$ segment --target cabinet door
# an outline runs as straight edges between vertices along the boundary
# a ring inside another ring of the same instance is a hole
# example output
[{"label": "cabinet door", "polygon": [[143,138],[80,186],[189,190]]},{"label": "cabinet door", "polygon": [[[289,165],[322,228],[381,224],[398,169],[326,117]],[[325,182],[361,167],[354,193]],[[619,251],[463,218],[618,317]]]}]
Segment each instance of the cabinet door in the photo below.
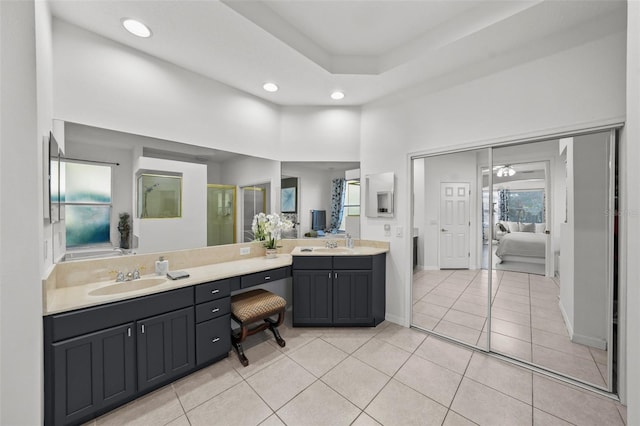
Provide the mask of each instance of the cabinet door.
[{"label": "cabinet door", "polygon": [[332,272],[325,270],[294,270],[293,275],[293,321],[294,325],[330,325],[332,322]]},{"label": "cabinet door", "polygon": [[333,317],[334,324],[349,325],[366,325],[373,326],[373,302],[372,293],[373,289],[372,274],[371,270],[361,271],[343,271],[334,271],[333,288],[333,302],[334,306]]},{"label": "cabinet door", "polygon": [[124,325],[70,339],[53,344],[55,384],[54,393],[54,424],[65,424],[78,422],[88,418],[94,411],[111,406],[135,394],[135,350],[132,331],[134,323]]},{"label": "cabinet door", "polygon": [[142,390],[166,382],[171,378],[177,376],[190,370],[195,366],[194,309],[191,307],[142,320],[137,322],[138,374],[138,389]]}]

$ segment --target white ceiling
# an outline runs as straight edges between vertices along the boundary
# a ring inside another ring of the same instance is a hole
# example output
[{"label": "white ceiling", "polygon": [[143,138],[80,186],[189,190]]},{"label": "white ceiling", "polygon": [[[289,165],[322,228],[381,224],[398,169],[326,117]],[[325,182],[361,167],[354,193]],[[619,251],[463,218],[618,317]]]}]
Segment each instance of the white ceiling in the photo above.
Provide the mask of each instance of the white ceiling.
[{"label": "white ceiling", "polygon": [[[455,83],[457,77],[467,79],[553,53],[625,29],[626,3],[621,0],[581,1],[425,0],[421,1],[383,0],[337,0],[193,1],[159,0],[122,1],[104,0],[49,0],[53,16],[280,105],[360,105],[398,93],[410,94],[413,89],[438,90]],[[137,18],[150,26],[154,35],[148,39],[139,39],[125,32],[119,23],[122,17]],[[261,87],[266,80],[276,82],[282,90],[268,94]],[[332,101],[328,95],[335,89],[343,90],[347,96],[341,101]]]}]

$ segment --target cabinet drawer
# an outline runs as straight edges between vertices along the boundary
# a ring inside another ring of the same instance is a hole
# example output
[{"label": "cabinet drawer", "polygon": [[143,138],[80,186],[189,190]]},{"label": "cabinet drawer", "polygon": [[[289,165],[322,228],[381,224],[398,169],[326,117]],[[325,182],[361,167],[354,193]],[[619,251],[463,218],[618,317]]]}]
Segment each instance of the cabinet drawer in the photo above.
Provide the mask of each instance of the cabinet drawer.
[{"label": "cabinet drawer", "polygon": [[237,280],[239,278],[236,277],[227,279],[210,282],[198,285],[195,288],[195,303],[197,304],[229,296],[233,280]]},{"label": "cabinet drawer", "polygon": [[193,305],[193,287],[184,288],[122,301],[49,316],[44,318],[46,330],[51,330],[51,341],[53,342],[111,327],[127,322],[171,311]]},{"label": "cabinet drawer", "polygon": [[372,269],[372,256],[333,256],[333,269],[340,270],[368,270]]},{"label": "cabinet drawer", "polygon": [[226,297],[224,298],[218,299],[208,302],[196,305],[196,323],[198,323],[222,316],[230,313],[230,297]]},{"label": "cabinet drawer", "polygon": [[324,269],[332,269],[332,256],[293,256],[293,269],[321,270]]},{"label": "cabinet drawer", "polygon": [[226,356],[231,348],[231,338],[230,315],[228,314],[221,317],[197,324],[196,327],[196,361],[197,365],[221,358]]},{"label": "cabinet drawer", "polygon": [[241,288],[245,288],[274,281],[286,278],[290,276],[290,272],[289,267],[284,267],[247,275],[241,277]]}]

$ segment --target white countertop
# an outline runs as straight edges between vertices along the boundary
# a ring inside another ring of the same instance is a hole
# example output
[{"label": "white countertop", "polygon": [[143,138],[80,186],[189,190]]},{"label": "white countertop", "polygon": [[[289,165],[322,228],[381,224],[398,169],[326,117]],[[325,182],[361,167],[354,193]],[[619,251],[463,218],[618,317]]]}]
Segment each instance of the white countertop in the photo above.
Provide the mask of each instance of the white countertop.
[{"label": "white countertop", "polygon": [[[46,290],[46,306],[42,315],[49,315],[133,298],[227,278],[249,274],[291,265],[293,256],[355,256],[374,255],[388,252],[388,248],[381,247],[359,246],[349,249],[343,246],[331,249],[320,246],[307,246],[303,245],[294,247],[290,254],[279,254],[275,259],[268,259],[262,256],[245,259],[228,261],[195,267],[179,268],[189,274],[188,278],[173,280],[153,274],[143,275],[141,281],[137,280],[117,283],[114,280],[84,283],[67,287],[62,286]],[[112,294],[96,295],[90,294],[97,289],[113,286],[124,289],[128,286],[145,283],[141,282],[152,278],[159,279],[165,278],[165,281],[149,287],[136,290],[119,292]],[[87,272],[78,272],[84,274]]]},{"label": "white countertop", "polygon": [[348,248],[341,246],[334,248],[327,248],[323,246],[297,246],[291,251],[291,255],[296,256],[355,256],[374,255],[388,252],[388,248],[383,248],[364,246],[356,246],[353,248]]},{"label": "white countertop", "polygon": [[[255,257],[243,260],[232,261],[197,267],[180,269],[189,273],[189,277],[184,279],[172,280],[165,277],[167,281],[149,288],[106,295],[96,296],[89,294],[94,290],[112,285],[121,286],[124,290],[128,284],[137,283],[132,281],[117,283],[113,281],[104,281],[63,288],[58,288],[47,291],[47,308],[42,315],[47,315],[134,298],[146,295],[167,291],[202,283],[278,268],[292,264],[292,256],[288,254],[279,254],[275,259],[269,259],[262,257]],[[154,274],[140,276],[141,279],[162,278]]]}]

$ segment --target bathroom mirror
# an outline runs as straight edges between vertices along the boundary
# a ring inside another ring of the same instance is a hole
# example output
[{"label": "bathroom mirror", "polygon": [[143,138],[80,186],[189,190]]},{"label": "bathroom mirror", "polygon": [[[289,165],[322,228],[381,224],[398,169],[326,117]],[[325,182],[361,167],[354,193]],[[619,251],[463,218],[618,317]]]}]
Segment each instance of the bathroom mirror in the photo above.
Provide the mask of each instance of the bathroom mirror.
[{"label": "bathroom mirror", "polygon": [[[307,235],[315,235],[311,211],[324,211],[326,216],[322,230],[329,227],[336,230],[335,234],[326,234],[333,237],[349,234],[354,238],[359,238],[360,232],[360,162],[329,162],[315,161],[302,162],[281,162],[281,187],[283,192],[290,188],[295,188],[293,204],[297,207],[293,210],[284,208],[286,204],[284,196],[281,197],[282,215],[294,223],[294,228],[287,233],[283,238],[301,238]],[[340,193],[341,196],[332,197],[333,193]]]},{"label": "bathroom mirror", "polygon": [[394,217],[394,172],[383,173],[368,175],[366,177],[366,217]]},{"label": "bathroom mirror", "polygon": [[[77,259],[120,255],[113,249],[119,242],[118,215],[123,212],[129,213],[132,219],[132,250],[138,254],[194,248],[242,241],[241,219],[241,192],[237,192],[237,210],[235,190],[257,182],[269,182],[279,194],[280,162],[226,151],[69,122],[64,122],[65,158],[80,162],[109,165],[112,171],[112,191],[109,231],[111,243],[100,247],[77,247],[70,249],[66,239],[68,220],[63,217],[52,232],[53,236],[45,235],[55,249],[54,259]],[[138,189],[138,178],[144,171],[171,177],[145,183]],[[145,188],[150,190],[147,196],[147,219],[138,218],[138,211],[142,216]],[[273,194],[267,193],[269,203],[274,198]],[[176,177],[182,173],[181,187]],[[213,191],[211,185],[218,185]]]}]

